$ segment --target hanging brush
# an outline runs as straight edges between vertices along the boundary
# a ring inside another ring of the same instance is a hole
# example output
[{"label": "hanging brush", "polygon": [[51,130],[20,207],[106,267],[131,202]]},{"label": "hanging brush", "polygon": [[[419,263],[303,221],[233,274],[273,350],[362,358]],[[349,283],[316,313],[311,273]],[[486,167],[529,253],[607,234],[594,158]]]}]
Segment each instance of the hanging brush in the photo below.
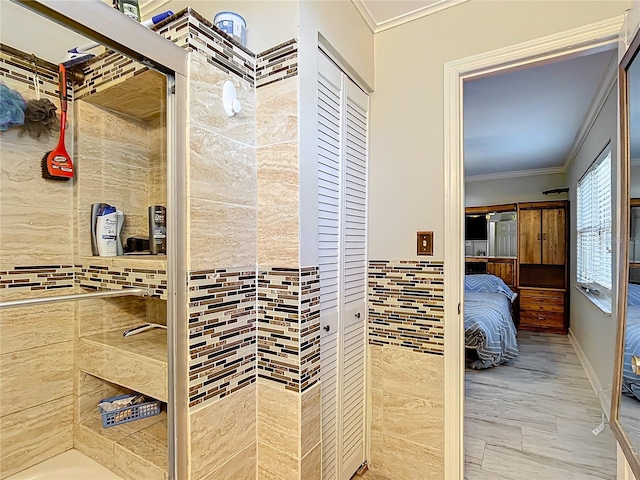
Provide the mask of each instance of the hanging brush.
[{"label": "hanging brush", "polygon": [[60,135],[58,143],[52,151],[46,153],[43,158],[41,163],[43,179],[66,181],[73,177],[74,173],[73,163],[65,147],[65,135],[67,115],[67,94],[66,69],[64,65],[60,63],[59,68],[59,89],[61,109],[60,124]]}]

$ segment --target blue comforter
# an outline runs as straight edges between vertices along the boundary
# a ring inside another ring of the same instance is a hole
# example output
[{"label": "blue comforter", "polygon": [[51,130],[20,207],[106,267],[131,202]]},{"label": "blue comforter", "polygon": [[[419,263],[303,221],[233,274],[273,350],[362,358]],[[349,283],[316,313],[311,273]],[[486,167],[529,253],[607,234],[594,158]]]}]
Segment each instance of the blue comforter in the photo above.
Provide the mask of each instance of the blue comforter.
[{"label": "blue comforter", "polygon": [[465,330],[465,346],[476,349],[479,358],[471,364],[471,368],[482,369],[499,365],[518,356],[516,329],[512,319],[510,304],[515,295],[499,278],[489,275],[470,275],[465,278],[464,320]]},{"label": "blue comforter", "polygon": [[622,393],[636,398],[640,400],[640,376],[634,374],[631,364],[632,358],[634,356],[640,357],[640,306],[630,305],[627,308],[626,330],[622,380]]}]

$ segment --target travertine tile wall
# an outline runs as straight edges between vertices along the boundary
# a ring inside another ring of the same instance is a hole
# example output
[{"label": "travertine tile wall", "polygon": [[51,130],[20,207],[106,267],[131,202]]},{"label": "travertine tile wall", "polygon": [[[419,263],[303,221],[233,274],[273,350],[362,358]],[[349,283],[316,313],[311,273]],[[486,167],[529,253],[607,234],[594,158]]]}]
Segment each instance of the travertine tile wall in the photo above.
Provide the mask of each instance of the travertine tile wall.
[{"label": "travertine tile wall", "polygon": [[[241,478],[255,478],[256,460],[256,331],[255,322],[257,223],[255,124],[255,96],[253,84],[254,58],[250,56],[248,66],[228,68],[226,73],[210,54],[209,35],[216,36],[227,52],[233,46],[214,31],[203,29],[198,18],[191,14],[188,24],[204,39],[189,56],[188,171],[188,272],[190,335],[190,434],[191,441],[190,480],[218,479],[233,474]],[[222,106],[222,87],[227,80],[234,84],[243,110],[233,117],[227,117]]]},{"label": "travertine tile wall", "polygon": [[[73,448],[73,344],[74,310],[70,304],[53,305],[18,308],[1,312],[0,324],[0,479]],[[52,150],[58,139],[58,131],[37,141],[26,134],[20,137],[18,127],[0,133],[0,229],[0,301],[73,293],[73,269],[73,182],[53,182],[42,179],[40,163],[45,153]],[[27,99],[35,99],[32,68],[29,62],[0,51],[0,80]],[[56,69],[38,68],[42,96],[59,106]],[[71,153],[73,134],[71,128],[66,139]],[[68,125],[73,126],[72,113]]]},{"label": "travertine tile wall", "polygon": [[[256,181],[255,130],[255,97],[253,88],[248,82],[221,71],[198,53],[194,52],[189,55],[189,148],[188,195],[190,222],[189,235],[189,269],[194,272],[220,268],[254,267],[256,262]],[[233,81],[243,110],[234,117],[227,117],[222,106],[222,87],[226,80]]]},{"label": "travertine tile wall", "polygon": [[76,237],[78,257],[77,262],[92,256],[90,236],[90,226],[91,204],[101,202],[115,206],[125,214],[125,220],[121,237],[125,239],[130,236],[148,236],[148,209],[150,194],[149,175],[155,166],[151,162],[150,147],[148,139],[150,129],[147,122],[92,103],[90,96],[76,102],[78,120],[77,135],[77,189],[76,198],[78,233]]},{"label": "travertine tile wall", "polygon": [[370,468],[390,478],[402,478],[408,480],[443,479],[444,414],[443,297],[443,266],[442,262],[388,261],[369,261],[369,351],[372,411]]},{"label": "travertine tile wall", "polygon": [[291,40],[258,55],[256,70],[257,121],[256,140],[257,144],[258,254],[258,479],[313,480],[320,478],[321,459],[319,362],[320,358],[319,276],[317,267],[301,267],[299,257],[299,189],[297,40]]},{"label": "travertine tile wall", "polygon": [[301,394],[284,389],[267,380],[258,379],[258,478],[273,480],[315,480],[320,478],[321,456],[321,385],[317,383]]},{"label": "travertine tile wall", "polygon": [[299,218],[298,135],[297,74],[296,76],[272,83],[257,89],[257,121],[256,132],[257,136],[258,192],[258,264],[262,267],[299,268]]}]

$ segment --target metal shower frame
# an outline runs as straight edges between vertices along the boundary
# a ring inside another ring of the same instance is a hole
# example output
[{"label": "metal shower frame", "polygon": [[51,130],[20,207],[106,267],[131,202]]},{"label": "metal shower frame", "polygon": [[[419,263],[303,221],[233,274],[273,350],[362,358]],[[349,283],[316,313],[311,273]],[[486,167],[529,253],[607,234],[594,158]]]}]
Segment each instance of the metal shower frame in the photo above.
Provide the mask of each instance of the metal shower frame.
[{"label": "metal shower frame", "polygon": [[167,245],[167,271],[168,293],[167,317],[168,327],[168,427],[169,478],[173,480],[188,478],[188,379],[186,262],[187,242],[186,228],[187,208],[186,193],[184,189],[186,182],[186,123],[187,67],[188,52],[161,37],[156,33],[129,19],[100,0],[69,1],[51,0],[11,0],[21,5],[85,36],[90,39],[168,75],[167,95],[167,235],[171,240]]}]

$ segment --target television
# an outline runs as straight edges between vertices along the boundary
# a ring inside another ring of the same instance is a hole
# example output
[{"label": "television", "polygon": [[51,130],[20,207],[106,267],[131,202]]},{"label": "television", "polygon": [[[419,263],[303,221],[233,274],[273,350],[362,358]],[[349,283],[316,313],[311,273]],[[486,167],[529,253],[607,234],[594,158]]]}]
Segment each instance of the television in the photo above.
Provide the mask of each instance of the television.
[{"label": "television", "polygon": [[465,240],[487,240],[487,221],[485,215],[466,215],[465,236]]}]

